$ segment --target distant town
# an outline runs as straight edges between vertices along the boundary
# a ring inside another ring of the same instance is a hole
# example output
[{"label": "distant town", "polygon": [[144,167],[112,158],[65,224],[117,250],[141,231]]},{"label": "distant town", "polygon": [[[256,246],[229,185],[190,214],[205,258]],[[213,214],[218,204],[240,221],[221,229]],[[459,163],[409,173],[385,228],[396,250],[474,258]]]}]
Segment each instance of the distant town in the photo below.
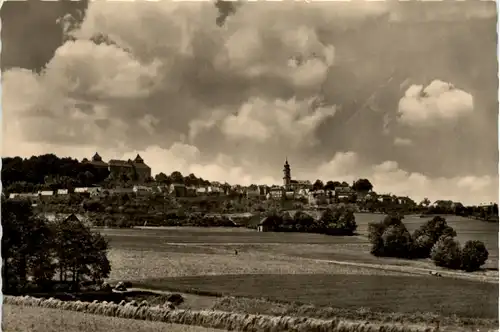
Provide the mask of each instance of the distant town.
[{"label": "distant town", "polygon": [[[4,185],[2,194],[11,199],[27,199],[42,213],[77,213],[81,215],[98,212],[106,217],[107,223],[103,221],[97,224],[110,226],[117,224],[129,226],[148,224],[152,225],[177,224],[183,219],[195,218],[209,214],[231,215],[231,221],[239,214],[245,218],[258,216],[270,210],[293,212],[298,210],[315,211],[334,206],[345,206],[357,212],[413,214],[453,214],[491,221],[498,220],[498,208],[496,204],[486,204],[478,206],[465,206],[461,203],[448,200],[438,200],[432,203],[428,198],[416,203],[411,197],[376,192],[369,179],[359,179],[350,184],[344,181],[320,181],[300,180],[292,178],[292,166],[287,158],[283,163],[283,183],[279,185],[255,185],[243,186],[206,180],[191,174],[185,176],[178,170],[169,175],[160,173],[152,177],[151,169],[139,154],[134,160],[110,160],[106,163],[97,152],[89,159],[78,160],[47,155],[25,159],[17,157],[3,159],[2,177]],[[118,197],[119,202],[112,202],[114,197]],[[121,222],[109,222],[118,218]]]}]

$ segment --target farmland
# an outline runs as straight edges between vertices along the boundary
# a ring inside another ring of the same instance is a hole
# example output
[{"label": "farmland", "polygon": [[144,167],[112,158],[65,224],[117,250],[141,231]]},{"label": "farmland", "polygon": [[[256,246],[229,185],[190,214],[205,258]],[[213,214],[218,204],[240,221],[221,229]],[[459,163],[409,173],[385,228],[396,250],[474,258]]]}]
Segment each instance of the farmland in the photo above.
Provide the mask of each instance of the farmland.
[{"label": "farmland", "polygon": [[106,332],[110,331],[131,332],[141,331],[142,332],[158,332],[162,331],[181,332],[216,332],[222,330],[211,329],[195,326],[171,324],[156,322],[138,320],[109,317],[55,309],[35,307],[30,307],[7,305],[3,305],[2,320],[2,331],[9,332],[58,332],[62,331],[73,332]]},{"label": "farmland", "polygon": [[[460,243],[473,238],[484,241],[490,253],[489,270],[469,274],[457,272],[443,272],[444,276],[456,278],[436,278],[428,275],[428,269],[438,269],[428,260],[409,261],[385,258],[377,258],[370,255],[366,233],[368,222],[380,219],[382,215],[357,214],[358,236],[346,237],[336,237],[314,234],[284,233],[261,233],[245,229],[181,228],[106,229],[101,232],[110,239],[111,249],[109,256],[113,267],[110,281],[131,280],[136,287],[254,298],[263,298],[273,301],[301,303],[353,310],[361,308],[388,313],[393,312],[418,313],[433,312],[448,316],[477,317],[496,319],[498,302],[498,284],[473,281],[464,279],[482,279],[496,280],[498,255],[497,243],[498,225],[458,217],[448,218],[448,223],[456,229]],[[427,219],[408,216],[404,221],[411,232]]]}]

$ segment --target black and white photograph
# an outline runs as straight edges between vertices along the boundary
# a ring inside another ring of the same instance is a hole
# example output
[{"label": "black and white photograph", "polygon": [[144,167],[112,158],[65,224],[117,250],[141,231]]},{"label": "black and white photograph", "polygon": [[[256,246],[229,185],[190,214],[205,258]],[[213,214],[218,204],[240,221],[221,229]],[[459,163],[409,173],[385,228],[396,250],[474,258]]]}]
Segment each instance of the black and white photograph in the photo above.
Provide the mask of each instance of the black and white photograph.
[{"label": "black and white photograph", "polygon": [[499,81],[496,1],[478,0],[409,1],[386,0],[306,1],[144,0],[4,0],[0,7],[2,152],[1,178],[2,332],[215,332],[219,331],[286,332],[370,331],[417,332],[499,332],[499,130]]}]

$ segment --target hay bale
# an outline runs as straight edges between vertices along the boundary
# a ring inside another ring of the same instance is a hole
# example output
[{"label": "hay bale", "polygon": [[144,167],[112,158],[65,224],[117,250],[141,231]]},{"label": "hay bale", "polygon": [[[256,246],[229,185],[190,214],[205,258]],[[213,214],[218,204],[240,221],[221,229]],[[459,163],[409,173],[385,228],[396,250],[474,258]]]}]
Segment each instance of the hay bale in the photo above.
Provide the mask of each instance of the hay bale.
[{"label": "hay bale", "polygon": [[124,300],[121,300],[119,304],[121,306],[123,306],[127,304],[128,303]]},{"label": "hay bale", "polygon": [[410,327],[398,324],[390,323],[381,324],[377,323],[340,321],[340,319],[325,319],[302,317],[276,316],[244,314],[212,310],[193,311],[189,310],[169,310],[168,307],[175,307],[168,300],[163,307],[157,305],[153,307],[143,305],[143,300],[139,308],[136,302],[132,301],[123,305],[112,303],[67,302],[50,299],[36,301],[29,298],[5,296],[4,303],[9,304],[27,305],[31,304],[41,306],[52,307],[60,305],[65,309],[93,314],[99,314],[111,317],[116,317],[138,319],[168,323],[195,325],[224,330],[286,332],[316,332],[339,331],[360,331],[371,332],[380,331],[403,332],[415,332],[432,331],[434,327]]},{"label": "hay bale", "polygon": [[124,306],[134,307],[138,307],[138,305],[136,301],[134,300],[131,301],[125,304],[127,305]]},{"label": "hay bale", "polygon": [[145,300],[143,300],[139,305],[139,307],[149,307],[149,303]]}]

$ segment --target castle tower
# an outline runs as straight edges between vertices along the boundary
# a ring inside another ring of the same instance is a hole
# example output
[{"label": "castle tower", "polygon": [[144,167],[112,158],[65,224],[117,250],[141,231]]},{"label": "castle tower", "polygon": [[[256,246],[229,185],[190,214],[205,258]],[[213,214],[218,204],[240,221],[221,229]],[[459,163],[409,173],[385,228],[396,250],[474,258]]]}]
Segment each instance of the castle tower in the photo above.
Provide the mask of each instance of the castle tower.
[{"label": "castle tower", "polygon": [[96,152],[92,158],[92,161],[95,162],[102,162],[102,157]]},{"label": "castle tower", "polygon": [[286,190],[288,190],[290,189],[291,181],[291,171],[290,166],[288,162],[287,157],[286,159],[283,170],[284,174],[283,181],[283,185]]},{"label": "castle tower", "polygon": [[138,153],[136,157],[134,160],[135,163],[140,163],[140,164],[144,163],[144,161],[140,156]]}]

